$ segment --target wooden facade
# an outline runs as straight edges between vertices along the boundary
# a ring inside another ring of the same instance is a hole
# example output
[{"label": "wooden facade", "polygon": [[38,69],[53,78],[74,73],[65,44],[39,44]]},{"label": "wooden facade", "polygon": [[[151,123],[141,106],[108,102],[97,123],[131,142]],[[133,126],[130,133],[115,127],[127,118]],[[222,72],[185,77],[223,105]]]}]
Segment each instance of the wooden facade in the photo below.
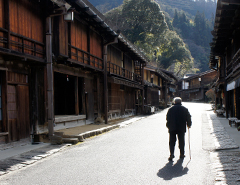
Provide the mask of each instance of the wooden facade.
[{"label": "wooden facade", "polygon": [[[143,70],[147,61],[140,51],[122,35],[117,33],[108,26],[103,15],[101,14],[86,0],[71,1],[31,0],[0,0],[0,124],[0,142],[9,142],[31,137],[35,142],[38,134],[47,133],[49,137],[57,130],[92,123],[97,120],[108,122],[112,119],[134,115],[138,112],[142,112],[144,103],[140,101],[140,96],[144,98]],[[74,20],[69,22],[64,19],[64,15],[74,10]]]},{"label": "wooden facade", "polygon": [[239,56],[240,50],[240,46],[239,42],[240,34],[239,28],[240,28],[239,22],[240,14],[240,1],[233,1],[219,0],[217,4],[216,14],[214,28],[212,32],[213,36],[213,40],[211,44],[211,55],[209,63],[211,69],[217,70],[217,79],[215,83],[216,103],[226,110],[226,117],[235,117],[240,120],[240,104],[239,100],[240,84],[240,76],[239,71],[240,63]]},{"label": "wooden facade", "polygon": [[177,96],[178,86],[177,87],[179,79],[173,72],[172,72],[162,69],[161,68],[161,72],[165,74],[169,79],[169,80],[164,83],[166,84],[162,84],[165,86],[167,94],[167,96],[165,96],[165,101],[167,105],[167,106],[171,106],[172,104],[173,98]]},{"label": "wooden facade", "polygon": [[214,70],[210,70],[199,74],[189,75],[191,76],[186,76],[181,80],[179,82],[179,87],[178,89],[179,95],[182,99],[184,101],[190,101],[207,102],[208,100],[205,94],[211,87],[216,79],[217,72]]},{"label": "wooden facade", "polygon": [[148,107],[154,107],[155,109],[164,108],[167,106],[168,90],[167,84],[169,84],[171,80],[172,79],[163,72],[159,70],[156,69],[158,68],[150,65],[147,65],[144,69],[144,80],[145,88],[144,86],[145,92],[144,102],[145,108],[145,113],[150,113],[150,108]]},{"label": "wooden facade", "polygon": [[[44,71],[42,67],[43,66],[45,53],[44,48],[44,19],[42,15],[44,15],[43,7],[35,1],[21,0],[17,1],[13,0],[1,0],[0,3],[0,78],[1,99],[0,104],[1,109],[0,112],[0,137],[0,141],[16,141],[28,137],[32,134],[33,126],[31,117],[35,116],[35,118],[40,115],[36,112],[35,112],[38,106],[44,108],[44,98],[35,104],[35,109],[30,106],[34,104],[32,98],[37,94],[33,94],[33,90],[36,86],[32,83],[35,68],[41,68],[42,72]],[[37,82],[37,78],[35,78],[35,82]]]},{"label": "wooden facade", "polygon": [[[139,97],[143,96],[143,73],[143,69],[147,60],[141,54],[137,54],[135,46],[130,43],[124,36],[120,34],[118,38],[118,42],[109,46],[108,49],[107,63],[108,81],[108,119],[114,119],[122,117],[131,116],[142,112],[143,107],[143,103],[139,101]],[[129,46],[132,48],[135,48],[130,50]]]}]

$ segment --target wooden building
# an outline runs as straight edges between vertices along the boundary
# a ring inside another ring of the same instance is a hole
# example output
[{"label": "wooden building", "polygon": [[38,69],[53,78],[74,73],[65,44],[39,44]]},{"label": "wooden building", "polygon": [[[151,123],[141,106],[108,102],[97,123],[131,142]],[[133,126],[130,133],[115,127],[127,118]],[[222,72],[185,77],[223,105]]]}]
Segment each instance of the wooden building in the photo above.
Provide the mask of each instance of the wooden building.
[{"label": "wooden building", "polygon": [[217,103],[226,108],[226,117],[236,117],[240,120],[240,101],[239,97],[240,87],[240,67],[240,57],[239,59],[240,47],[239,39],[240,37],[240,21],[239,23],[240,15],[240,2],[235,0],[234,1],[224,0],[218,0],[215,18],[214,29],[212,32],[213,38],[211,45],[211,54],[209,64],[211,69],[217,70],[217,79],[215,83],[215,91],[217,95]]},{"label": "wooden building", "polygon": [[135,46],[128,41],[121,33],[118,37],[118,42],[114,44],[108,46],[107,56],[108,88],[108,119],[110,120],[123,117],[134,115],[142,112],[143,107],[143,103],[140,99],[143,95],[144,91],[143,78],[143,69],[146,64],[147,60],[138,50]]},{"label": "wooden building", "polygon": [[172,104],[173,98],[177,96],[178,90],[178,83],[179,79],[173,72],[162,69],[161,68],[161,72],[162,72],[170,78],[170,81],[169,79],[165,85],[164,83],[165,88],[167,92],[167,96],[165,97],[165,101],[167,105],[167,106],[171,106]]},{"label": "wooden building", "polygon": [[51,137],[56,130],[92,123],[96,120],[105,120],[105,124],[110,119],[132,115],[143,109],[143,105],[138,102],[138,94],[144,97],[143,74],[143,69],[147,61],[143,55],[122,35],[117,34],[106,22],[104,16],[100,13],[86,0],[39,0],[0,0],[0,141],[13,141],[34,136],[45,132]]},{"label": "wooden building", "polygon": [[201,73],[188,76],[186,76],[182,79],[179,82],[178,90],[179,94],[183,101],[195,101],[206,102],[208,101],[206,96],[205,93],[210,89],[212,85],[215,81],[217,72],[214,70],[210,70]]},{"label": "wooden building", "polygon": [[144,86],[145,92],[144,103],[145,107],[145,111],[146,113],[150,113],[151,111],[151,107],[157,108],[157,109],[166,107],[168,102],[167,100],[168,96],[168,92],[167,83],[168,85],[171,81],[171,78],[168,76],[163,72],[156,67],[152,66],[148,64],[145,68],[144,66],[144,82],[145,88]]},{"label": "wooden building", "polygon": [[[37,120],[44,122],[46,113],[44,111],[46,107],[45,100],[44,81],[45,67],[46,63],[45,58],[45,20],[43,16],[47,14],[39,1],[17,0],[0,0],[0,90],[0,108],[0,141],[15,141],[24,138],[29,137],[34,128],[32,123],[36,123]],[[38,111],[36,110],[43,107],[42,111]]]}]

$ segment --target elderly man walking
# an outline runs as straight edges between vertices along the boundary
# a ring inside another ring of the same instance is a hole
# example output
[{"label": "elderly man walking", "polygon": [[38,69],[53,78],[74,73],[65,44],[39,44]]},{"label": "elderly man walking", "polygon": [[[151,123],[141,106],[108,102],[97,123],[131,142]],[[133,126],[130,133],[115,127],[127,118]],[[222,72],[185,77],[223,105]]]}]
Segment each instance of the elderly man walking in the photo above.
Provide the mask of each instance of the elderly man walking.
[{"label": "elderly man walking", "polygon": [[167,114],[166,117],[167,123],[166,125],[169,131],[169,141],[170,157],[167,159],[171,162],[174,157],[174,152],[176,140],[176,135],[178,138],[180,153],[180,158],[184,159],[185,155],[184,147],[185,143],[185,139],[186,125],[189,129],[190,128],[192,123],[191,120],[191,116],[187,108],[183,106],[182,105],[182,100],[180,97],[176,97],[173,101],[174,105],[169,109]]}]

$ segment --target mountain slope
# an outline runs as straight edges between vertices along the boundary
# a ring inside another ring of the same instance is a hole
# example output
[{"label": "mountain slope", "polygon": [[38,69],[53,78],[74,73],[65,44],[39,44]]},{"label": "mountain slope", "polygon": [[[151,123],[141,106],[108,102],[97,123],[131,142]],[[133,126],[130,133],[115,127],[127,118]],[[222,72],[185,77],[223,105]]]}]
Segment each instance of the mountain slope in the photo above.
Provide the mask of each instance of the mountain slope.
[{"label": "mountain slope", "polygon": [[[208,64],[210,49],[209,43],[212,37],[211,32],[213,28],[214,17],[212,16],[215,14],[216,6],[216,0],[195,0],[197,1],[189,0],[155,0],[160,5],[161,11],[163,11],[165,16],[165,20],[167,24],[169,29],[173,31],[178,33],[185,43],[190,51],[192,56],[194,59],[194,67],[199,69],[200,73],[209,69]],[[139,37],[145,37],[142,41],[147,38],[148,40],[151,39],[147,31],[143,34],[145,28],[141,26],[137,28],[129,29],[127,31],[123,24],[127,17],[121,16],[120,17],[122,5],[130,0],[121,1],[123,0],[97,0],[90,0],[91,3],[97,7],[100,11],[105,12],[110,9],[107,7],[115,7],[122,2],[123,3],[118,8],[112,9],[105,15],[111,19],[111,23],[123,32],[133,43],[138,44],[139,47],[143,47],[144,51],[149,50],[150,46],[139,41],[142,38],[139,38],[137,43],[131,36],[135,35],[139,35]],[[173,62],[164,58],[160,57],[162,61],[167,62]],[[139,1],[135,0],[135,5],[132,4],[132,6],[136,6]],[[129,13],[128,16],[132,16]]]}]

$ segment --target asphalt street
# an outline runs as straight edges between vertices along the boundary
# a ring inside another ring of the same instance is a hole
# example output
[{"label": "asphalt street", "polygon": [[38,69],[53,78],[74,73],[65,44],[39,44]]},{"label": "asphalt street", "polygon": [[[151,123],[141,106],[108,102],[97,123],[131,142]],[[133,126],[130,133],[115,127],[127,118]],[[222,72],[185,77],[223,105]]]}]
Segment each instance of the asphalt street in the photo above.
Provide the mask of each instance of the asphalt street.
[{"label": "asphalt street", "polygon": [[84,142],[70,147],[41,160],[33,164],[7,174],[0,177],[0,184],[81,184],[105,184],[163,184],[194,185],[205,184],[215,184],[215,178],[211,163],[211,157],[209,148],[213,147],[214,143],[208,132],[208,119],[205,120],[209,106],[205,104],[187,103],[182,104],[188,108],[192,116],[192,120],[193,124],[190,130],[191,160],[189,150],[188,133],[186,133],[186,157],[183,161],[179,159],[179,154],[178,145],[176,145],[175,152],[175,157],[172,163],[168,161],[169,154],[168,141],[168,131],[166,127],[166,118],[167,108],[159,113],[148,116],[123,128],[113,130],[99,136],[88,139]]}]

